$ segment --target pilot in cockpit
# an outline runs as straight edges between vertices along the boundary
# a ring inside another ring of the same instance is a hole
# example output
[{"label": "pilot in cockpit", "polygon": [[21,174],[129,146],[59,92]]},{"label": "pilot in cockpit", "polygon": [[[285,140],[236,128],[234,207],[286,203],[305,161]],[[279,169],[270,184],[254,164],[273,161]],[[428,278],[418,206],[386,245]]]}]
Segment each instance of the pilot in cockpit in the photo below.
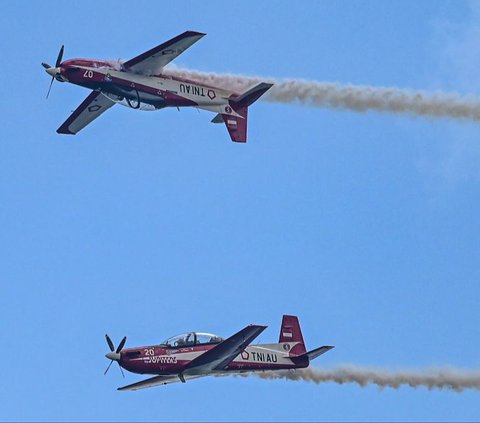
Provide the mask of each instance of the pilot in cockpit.
[{"label": "pilot in cockpit", "polygon": [[176,346],[180,347],[186,345],[186,341],[184,337],[178,337],[178,338],[175,343],[175,347]]}]

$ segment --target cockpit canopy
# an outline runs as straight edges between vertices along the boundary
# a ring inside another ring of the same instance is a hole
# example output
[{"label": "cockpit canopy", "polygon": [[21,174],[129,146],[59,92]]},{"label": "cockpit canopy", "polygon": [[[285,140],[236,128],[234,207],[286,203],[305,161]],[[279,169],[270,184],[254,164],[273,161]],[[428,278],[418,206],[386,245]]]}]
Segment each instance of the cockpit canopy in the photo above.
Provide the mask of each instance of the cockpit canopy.
[{"label": "cockpit canopy", "polygon": [[191,332],[169,338],[161,343],[164,345],[177,348],[208,344],[217,344],[223,341],[223,338],[213,334],[208,333],[196,332]]}]

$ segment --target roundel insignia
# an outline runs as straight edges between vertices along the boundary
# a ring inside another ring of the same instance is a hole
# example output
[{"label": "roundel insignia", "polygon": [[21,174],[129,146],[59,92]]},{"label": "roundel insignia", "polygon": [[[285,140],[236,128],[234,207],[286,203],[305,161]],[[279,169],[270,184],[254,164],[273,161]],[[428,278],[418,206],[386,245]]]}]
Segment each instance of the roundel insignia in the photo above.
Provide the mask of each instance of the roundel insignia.
[{"label": "roundel insignia", "polygon": [[289,351],[290,350],[290,346],[288,343],[283,345],[283,349],[286,351]]},{"label": "roundel insignia", "polygon": [[242,359],[247,360],[249,359],[249,353],[246,351],[242,351],[241,355]]},{"label": "roundel insignia", "polygon": [[216,94],[214,90],[210,89],[209,89],[207,93],[207,95],[212,101],[216,96]]},{"label": "roundel insignia", "polygon": [[232,108],[230,106],[226,106],[225,108],[225,112],[227,113],[231,113],[232,112]]},{"label": "roundel insignia", "polygon": [[89,107],[88,106],[88,111],[91,112],[95,112],[102,108],[101,107],[100,105],[93,105]]}]

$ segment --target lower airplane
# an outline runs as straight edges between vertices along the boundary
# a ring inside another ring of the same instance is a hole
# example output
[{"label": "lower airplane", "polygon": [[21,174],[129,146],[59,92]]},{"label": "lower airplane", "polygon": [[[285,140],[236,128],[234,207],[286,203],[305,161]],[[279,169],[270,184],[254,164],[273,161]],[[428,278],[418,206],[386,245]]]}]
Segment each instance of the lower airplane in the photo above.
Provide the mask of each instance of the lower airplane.
[{"label": "lower airplane", "polygon": [[164,67],[206,34],[192,31],[187,31],[125,62],[91,59],[70,59],[63,62],[64,46],[61,47],[54,67],[46,63],[41,64],[52,78],[47,95],[47,99],[54,80],[67,82],[93,90],[70,116],[56,131],[60,134],[76,134],[86,126],[115,104],[120,104],[137,110],[157,110],[167,107],[194,107],[216,113],[212,123],[225,123],[232,141],[245,143],[247,139],[247,127],[248,107],[264,94],[273,84],[263,82],[242,93],[237,93],[217,87],[202,84],[197,81],[184,79],[165,74]]},{"label": "lower airplane", "polygon": [[227,339],[208,333],[192,332],[172,337],[158,345],[147,346],[124,349],[126,337],[123,338],[116,349],[109,336],[105,334],[110,350],[105,356],[111,361],[104,374],[106,374],[114,360],[123,368],[134,373],[155,375],[155,376],[117,389],[119,390],[135,390],[178,382],[210,375],[228,375],[252,372],[306,368],[312,360],[330,350],[334,346],[323,346],[307,352],[297,316],[283,315],[279,343],[250,345],[252,341],[264,331],[267,326],[257,325],[249,325]]}]

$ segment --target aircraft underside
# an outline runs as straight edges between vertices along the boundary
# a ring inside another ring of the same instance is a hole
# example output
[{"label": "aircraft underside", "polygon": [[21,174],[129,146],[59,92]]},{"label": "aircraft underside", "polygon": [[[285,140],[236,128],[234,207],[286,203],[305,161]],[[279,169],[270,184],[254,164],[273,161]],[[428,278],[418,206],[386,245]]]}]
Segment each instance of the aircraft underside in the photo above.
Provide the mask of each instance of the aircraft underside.
[{"label": "aircraft underside", "polygon": [[225,113],[224,107],[228,107],[228,114],[239,115],[229,105],[229,98],[233,93],[219,89],[181,80],[159,76],[155,77],[148,77],[105,68],[80,67],[66,74],[68,82],[101,92],[113,101],[134,109],[145,110],[155,110],[167,107],[196,107],[219,113]]}]

